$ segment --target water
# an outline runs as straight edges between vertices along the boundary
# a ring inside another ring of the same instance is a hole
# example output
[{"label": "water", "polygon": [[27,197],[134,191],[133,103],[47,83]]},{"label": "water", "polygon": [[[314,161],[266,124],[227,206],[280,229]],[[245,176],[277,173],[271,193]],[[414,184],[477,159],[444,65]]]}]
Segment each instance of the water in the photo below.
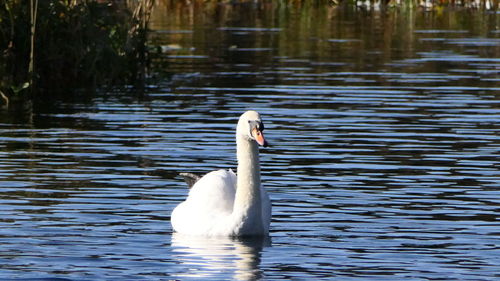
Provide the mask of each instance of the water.
[{"label": "water", "polygon": [[[500,278],[499,168],[500,144],[498,137],[500,115],[499,84],[500,63],[498,21],[495,13],[469,12],[433,13],[367,12],[329,8],[291,6],[217,5],[202,14],[192,6],[165,6],[159,5],[154,15],[152,42],[163,46],[163,58],[172,77],[150,86],[150,93],[141,98],[102,93],[89,101],[58,102],[47,108],[0,110],[0,276],[2,280],[192,280],[313,280],[492,280]],[[218,168],[235,168],[234,128],[239,114],[250,107],[262,113],[271,147],[262,150],[262,178],[274,204],[270,239],[208,239],[173,235],[169,220],[171,210],[186,197],[187,189],[177,172],[189,171],[202,174]]]}]

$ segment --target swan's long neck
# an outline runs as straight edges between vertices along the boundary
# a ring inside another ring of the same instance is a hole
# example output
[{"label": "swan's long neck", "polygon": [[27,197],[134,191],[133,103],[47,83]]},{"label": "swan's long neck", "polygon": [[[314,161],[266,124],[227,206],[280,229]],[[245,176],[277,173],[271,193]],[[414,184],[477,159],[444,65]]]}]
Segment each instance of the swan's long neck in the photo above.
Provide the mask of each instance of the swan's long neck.
[{"label": "swan's long neck", "polygon": [[260,168],[258,146],[256,142],[248,139],[243,136],[239,135],[237,137],[237,157],[238,161],[237,176],[237,187],[233,211],[235,218],[241,222],[241,231],[246,233],[251,232],[259,233],[262,229],[262,213],[260,187],[261,189]]}]

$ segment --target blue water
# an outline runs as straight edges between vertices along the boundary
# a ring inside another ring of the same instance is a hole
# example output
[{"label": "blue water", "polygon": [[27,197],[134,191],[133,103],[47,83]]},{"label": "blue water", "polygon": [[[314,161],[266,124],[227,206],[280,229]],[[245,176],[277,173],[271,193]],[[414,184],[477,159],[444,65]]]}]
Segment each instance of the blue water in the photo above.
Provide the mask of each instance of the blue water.
[{"label": "blue water", "polygon": [[[265,28],[248,24],[211,26],[203,21],[196,24],[157,24],[158,36],[177,46],[163,55],[173,76],[148,87],[148,93],[141,97],[105,92],[86,102],[60,101],[47,108],[0,110],[0,280],[169,280],[490,280],[499,279],[500,143],[498,136],[500,115],[498,32],[494,30],[479,38],[473,29],[449,29],[434,22],[413,29],[411,45],[393,47],[394,57],[385,55],[388,50],[359,47],[367,38],[355,34],[348,40],[302,34],[289,39],[287,25]],[[202,174],[215,169],[236,167],[234,133],[237,118],[246,109],[256,109],[262,114],[271,148],[261,149],[262,177],[274,207],[269,239],[212,239],[174,235],[170,225],[170,211],[187,196],[187,187],[177,173],[186,171]],[[214,37],[207,49],[201,49],[199,35]],[[287,49],[295,43],[306,45],[297,53]],[[340,57],[334,50],[344,51]]]}]

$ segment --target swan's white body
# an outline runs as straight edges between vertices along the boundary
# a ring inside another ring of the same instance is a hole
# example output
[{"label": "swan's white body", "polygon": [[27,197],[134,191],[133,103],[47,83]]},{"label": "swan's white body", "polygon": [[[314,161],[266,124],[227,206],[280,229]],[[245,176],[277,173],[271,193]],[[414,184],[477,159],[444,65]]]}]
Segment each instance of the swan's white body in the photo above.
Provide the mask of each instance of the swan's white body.
[{"label": "swan's white body", "polygon": [[262,134],[263,127],[258,113],[254,111],[247,111],[239,119],[236,136],[238,165],[237,175],[230,170],[221,170],[210,172],[197,181],[191,189],[187,199],[174,209],[171,216],[171,223],[176,232],[184,234],[216,236],[268,235],[271,216],[271,204],[266,191],[261,187],[258,143],[265,146],[265,141]]}]

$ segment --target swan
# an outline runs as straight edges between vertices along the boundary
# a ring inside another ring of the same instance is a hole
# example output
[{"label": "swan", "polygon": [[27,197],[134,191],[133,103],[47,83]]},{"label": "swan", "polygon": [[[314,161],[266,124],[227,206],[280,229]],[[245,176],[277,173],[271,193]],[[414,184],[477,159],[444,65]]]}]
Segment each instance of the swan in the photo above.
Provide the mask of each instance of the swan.
[{"label": "swan", "polygon": [[213,171],[200,178],[184,174],[188,178],[194,183],[189,192],[187,199],[179,204],[171,213],[171,223],[175,232],[183,234],[213,236],[241,236],[268,235],[271,216],[271,205],[267,192],[261,185],[259,154],[259,145],[266,147],[267,143],[263,133],[264,127],[259,113],[255,111],[247,111],[240,116],[236,130],[237,160],[238,160],[237,175],[231,170],[221,170]]}]

